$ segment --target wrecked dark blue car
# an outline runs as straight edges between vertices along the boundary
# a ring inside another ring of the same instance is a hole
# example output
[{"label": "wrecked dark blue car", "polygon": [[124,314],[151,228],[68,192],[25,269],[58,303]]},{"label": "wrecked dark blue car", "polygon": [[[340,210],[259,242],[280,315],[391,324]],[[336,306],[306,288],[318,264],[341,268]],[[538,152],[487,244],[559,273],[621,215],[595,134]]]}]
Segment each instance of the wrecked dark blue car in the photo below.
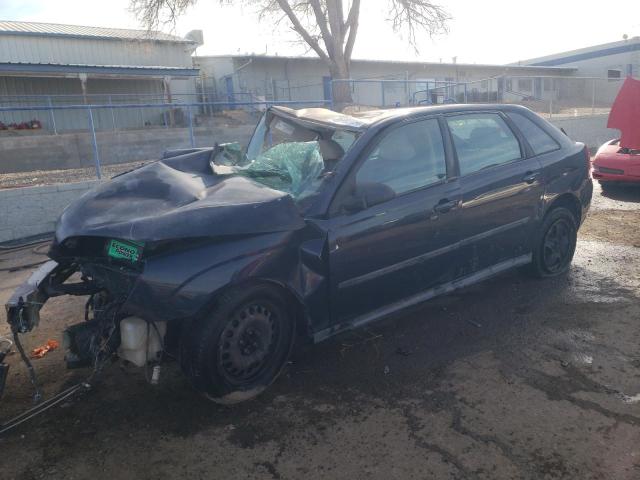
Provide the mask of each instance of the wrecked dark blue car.
[{"label": "wrecked dark blue car", "polygon": [[163,352],[174,352],[195,388],[217,402],[236,402],[256,396],[278,376],[296,339],[317,341],[387,316],[434,297],[521,265],[543,278],[567,271],[576,246],[576,233],[588,209],[592,192],[588,150],[530,111],[518,106],[451,105],[368,112],[351,117],[323,109],[294,110],[278,107],[267,109],[246,149],[233,145],[169,152],[163,159],[105,182],[70,205],[59,220],[49,262],[17,290],[7,306],[8,319],[16,335],[32,330],[38,324],[40,307],[51,295],[87,295],[87,319],[64,332],[67,364],[72,367],[97,365],[116,354],[141,367],[157,361]]}]

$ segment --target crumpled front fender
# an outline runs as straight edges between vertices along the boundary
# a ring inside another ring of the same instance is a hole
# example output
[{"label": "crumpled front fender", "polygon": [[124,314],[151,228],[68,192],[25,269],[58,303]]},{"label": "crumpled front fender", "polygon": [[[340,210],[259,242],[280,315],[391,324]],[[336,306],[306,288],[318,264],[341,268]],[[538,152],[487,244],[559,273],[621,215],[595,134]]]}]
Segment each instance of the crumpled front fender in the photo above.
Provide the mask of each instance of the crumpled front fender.
[{"label": "crumpled front fender", "polygon": [[61,285],[75,272],[75,268],[59,263],[54,260],[49,260],[41,265],[36,271],[32,273],[28,280],[18,287],[13,293],[5,305],[7,313],[7,320],[13,331],[20,333],[31,332],[40,322],[40,310],[49,298],[68,293],[61,290]]},{"label": "crumpled front fender", "polygon": [[39,311],[50,296],[47,287],[51,285],[55,282],[62,282],[68,278],[68,274],[62,281],[58,275],[60,272],[60,266],[56,261],[50,260],[42,265],[30,276],[28,280],[18,287],[5,305],[8,322],[14,331],[21,333],[29,332],[39,324]]}]

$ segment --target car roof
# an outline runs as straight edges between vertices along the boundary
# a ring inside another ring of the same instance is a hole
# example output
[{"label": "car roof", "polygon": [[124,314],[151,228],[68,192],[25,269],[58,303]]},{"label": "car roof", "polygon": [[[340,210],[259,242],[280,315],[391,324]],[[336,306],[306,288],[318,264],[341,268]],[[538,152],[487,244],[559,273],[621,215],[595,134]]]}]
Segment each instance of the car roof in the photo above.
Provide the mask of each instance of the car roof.
[{"label": "car roof", "polygon": [[330,128],[343,129],[362,131],[375,124],[383,121],[397,119],[417,115],[421,115],[475,111],[517,109],[528,110],[524,107],[515,105],[493,104],[449,104],[447,105],[440,105],[379,109],[357,112],[349,115],[324,108],[315,108],[293,109],[281,106],[274,106],[269,109],[276,114],[305,122],[309,122],[326,126]]},{"label": "car roof", "polygon": [[293,109],[282,106],[273,106],[269,110],[279,116],[286,117],[304,122],[310,122],[316,124],[320,124],[332,128],[344,128],[354,130],[364,130],[368,125],[368,123],[353,116],[334,111],[324,108],[315,108]]}]

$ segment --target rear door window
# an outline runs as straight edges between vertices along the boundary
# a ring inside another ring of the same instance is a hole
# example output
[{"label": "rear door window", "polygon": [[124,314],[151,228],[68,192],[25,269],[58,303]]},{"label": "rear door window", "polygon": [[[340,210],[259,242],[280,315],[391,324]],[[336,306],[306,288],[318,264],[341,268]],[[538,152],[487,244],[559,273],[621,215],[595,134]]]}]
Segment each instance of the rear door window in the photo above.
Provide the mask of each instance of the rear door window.
[{"label": "rear door window", "polygon": [[527,140],[533,150],[535,155],[546,153],[559,149],[560,145],[546,132],[532,121],[523,115],[515,112],[509,112],[508,115]]},{"label": "rear door window", "polygon": [[507,124],[498,114],[488,113],[475,113],[448,117],[447,122],[451,132],[460,168],[460,174],[464,176],[487,168],[521,159],[522,155],[519,142]]}]

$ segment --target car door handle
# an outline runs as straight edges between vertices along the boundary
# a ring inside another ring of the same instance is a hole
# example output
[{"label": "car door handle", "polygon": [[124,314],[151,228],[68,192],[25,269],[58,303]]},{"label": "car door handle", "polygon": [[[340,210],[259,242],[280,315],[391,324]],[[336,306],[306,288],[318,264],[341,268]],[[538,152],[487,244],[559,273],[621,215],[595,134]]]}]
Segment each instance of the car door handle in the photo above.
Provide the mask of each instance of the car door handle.
[{"label": "car door handle", "polygon": [[448,212],[455,208],[458,204],[458,200],[450,201],[447,199],[443,199],[438,202],[438,204],[434,206],[433,211],[438,214],[443,214]]},{"label": "car door handle", "polygon": [[537,180],[540,175],[540,173],[538,172],[528,171],[523,178],[523,181],[528,184],[532,184]]}]

